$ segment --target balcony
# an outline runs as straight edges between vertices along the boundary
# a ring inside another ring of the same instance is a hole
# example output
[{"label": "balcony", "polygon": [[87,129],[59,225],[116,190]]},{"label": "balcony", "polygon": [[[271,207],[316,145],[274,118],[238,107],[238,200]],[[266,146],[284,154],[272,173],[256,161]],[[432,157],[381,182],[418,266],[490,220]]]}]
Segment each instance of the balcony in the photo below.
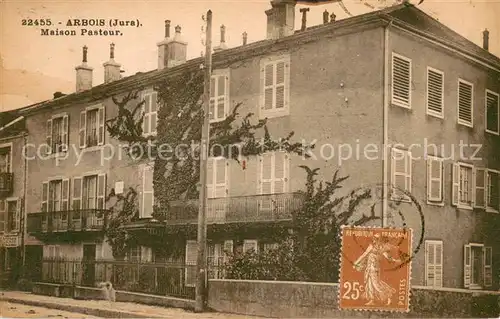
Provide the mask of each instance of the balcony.
[{"label": "balcony", "polygon": [[103,231],[107,222],[108,210],[98,209],[86,209],[82,210],[61,211],[45,212],[28,213],[28,233],[52,233],[75,232],[96,232]]},{"label": "balcony", "polygon": [[0,198],[3,198],[11,195],[13,191],[13,173],[0,172]]},{"label": "balcony", "polygon": [[[301,208],[303,201],[303,196],[298,193],[284,193],[280,194],[260,195],[208,199],[208,205],[207,224],[266,222],[286,221],[292,219],[292,213]],[[166,217],[168,225],[196,224],[199,211],[198,200],[188,200],[184,201],[174,201],[170,203],[170,207]]]}]

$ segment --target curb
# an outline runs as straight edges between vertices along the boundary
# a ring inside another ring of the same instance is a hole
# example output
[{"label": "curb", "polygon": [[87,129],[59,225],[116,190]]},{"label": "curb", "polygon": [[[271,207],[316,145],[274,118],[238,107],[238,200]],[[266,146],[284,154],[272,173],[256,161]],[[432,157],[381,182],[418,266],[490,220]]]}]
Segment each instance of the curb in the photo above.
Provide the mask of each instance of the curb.
[{"label": "curb", "polygon": [[[14,303],[46,308],[59,310],[63,311],[79,313],[87,315],[105,318],[164,318],[164,316],[157,315],[123,311],[111,310],[107,309],[87,307],[70,305],[61,304],[57,303],[40,301],[31,300],[27,300],[19,298],[5,297],[0,297],[0,301],[5,301],[9,302]],[[116,306],[119,307],[119,302],[115,302]]]}]

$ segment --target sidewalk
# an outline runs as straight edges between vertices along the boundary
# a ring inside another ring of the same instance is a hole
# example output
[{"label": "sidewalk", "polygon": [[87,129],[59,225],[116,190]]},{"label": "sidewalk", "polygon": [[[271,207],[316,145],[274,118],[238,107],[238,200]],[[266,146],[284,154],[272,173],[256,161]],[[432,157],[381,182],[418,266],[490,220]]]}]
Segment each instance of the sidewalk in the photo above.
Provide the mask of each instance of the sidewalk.
[{"label": "sidewalk", "polygon": [[0,293],[0,309],[1,311],[3,301],[40,307],[48,308],[106,318],[156,318],[189,319],[201,318],[208,319],[252,319],[258,319],[262,317],[245,316],[241,315],[217,313],[194,313],[182,309],[151,306],[133,303],[119,302],[113,302],[98,300],[77,300],[69,298],[59,298],[14,291],[4,291]]}]

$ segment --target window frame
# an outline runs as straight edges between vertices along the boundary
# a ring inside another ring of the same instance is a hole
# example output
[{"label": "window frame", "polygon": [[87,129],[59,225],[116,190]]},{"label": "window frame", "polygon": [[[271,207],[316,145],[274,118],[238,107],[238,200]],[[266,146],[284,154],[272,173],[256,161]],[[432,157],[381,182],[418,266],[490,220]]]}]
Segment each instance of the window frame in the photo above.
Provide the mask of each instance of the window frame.
[{"label": "window frame", "polygon": [[[485,202],[485,207],[486,212],[493,213],[499,213],[500,211],[500,171],[495,169],[485,169],[485,189],[485,199],[484,204]],[[494,208],[494,207],[489,206],[490,193],[490,189],[489,174],[491,173],[496,174],[497,176],[498,181],[497,186],[498,184],[498,190],[499,194],[497,194],[498,199],[499,203],[499,207]]]},{"label": "window frame", "polygon": [[[444,173],[445,169],[444,164],[444,158],[432,155],[427,155],[427,179],[426,183],[427,187],[427,204],[432,205],[444,206]],[[440,162],[440,167],[441,175],[439,179],[440,191],[440,199],[435,199],[430,197],[432,181],[436,181],[434,180],[438,179],[431,176],[432,172],[430,171],[432,168],[432,162]]]},{"label": "window frame", "polygon": [[[500,94],[486,88],[485,93],[485,132],[495,135],[500,135]],[[488,129],[488,94],[491,94],[497,97],[497,131],[492,131]]]},{"label": "window frame", "polygon": [[8,154],[9,159],[8,168],[8,173],[13,173],[12,168],[13,162],[12,164],[13,158],[13,142],[8,142],[10,143],[4,143],[0,144],[0,149],[7,148],[9,149]]},{"label": "window frame", "polygon": [[[412,187],[412,173],[413,159],[411,151],[409,150],[393,147],[391,149],[391,183],[392,189],[390,199],[394,201],[401,201],[408,202],[412,200],[409,197],[405,195],[400,196],[396,196],[395,192],[396,186],[396,163],[394,157],[394,152],[399,152],[405,154],[405,170],[404,174],[405,178],[405,191],[411,193]],[[402,173],[397,173],[400,175]],[[406,189],[407,185],[409,187]]]},{"label": "window frame", "polygon": [[[150,103],[154,102],[156,106],[155,111],[151,111],[153,104],[150,104],[150,112],[146,112],[145,108],[147,103],[143,102],[142,109],[143,119],[142,128],[143,132],[142,133],[143,137],[148,137],[153,136],[153,137],[157,135],[158,119],[158,93],[153,89],[147,89],[142,91],[140,96],[141,102],[146,100],[144,98],[150,98]],[[152,130],[151,115],[156,115],[156,126]],[[149,125],[149,132],[145,132],[144,120],[148,119]],[[156,102],[153,98],[153,96],[156,96]]]},{"label": "window frame", "polygon": [[[100,149],[104,145],[106,141],[106,124],[105,126],[106,119],[106,109],[104,104],[100,103],[99,104],[88,106],[82,111],[80,112],[79,123],[79,131],[78,135],[79,143],[79,148],[86,150]],[[92,111],[97,110],[96,123],[97,141],[97,145],[88,146],[87,143],[88,136],[87,127],[88,112]],[[83,133],[84,139],[82,144],[81,138]],[[102,141],[100,141],[101,131],[102,128]],[[84,114],[84,119],[82,123],[82,114]],[[101,121],[101,112],[103,118]]]},{"label": "window frame", "polygon": [[[468,127],[473,128],[474,120],[474,84],[465,80],[461,78],[458,78],[457,87],[457,123],[464,126]],[[460,119],[460,84],[462,83],[471,87],[471,100],[470,107],[471,117],[471,121],[470,123]]]},{"label": "window frame", "polygon": [[[474,165],[468,163],[462,162],[453,162],[452,165],[452,205],[453,205],[460,209],[473,210],[475,203],[475,170]],[[464,204],[464,202],[461,202],[460,193],[461,186],[462,184],[460,179],[460,175],[461,167],[463,167],[471,170],[471,179],[469,183],[470,187],[470,205]],[[453,199],[454,185],[457,184],[458,182],[457,197],[457,203],[453,203]],[[457,183],[456,184],[453,177],[454,173],[455,165],[459,166],[458,167]]]},{"label": "window frame", "polygon": [[[258,155],[259,164],[258,173],[257,179],[258,179],[257,191],[259,195],[267,195],[284,194],[289,192],[290,174],[290,168],[291,154],[284,151],[281,151],[271,151]],[[276,171],[276,157],[277,153],[283,153],[283,160],[284,178],[276,178],[275,169]],[[271,170],[270,174],[272,176],[268,179],[264,179],[264,155],[271,154]],[[275,183],[281,179],[283,180],[283,192],[277,193],[275,189]],[[271,183],[271,193],[263,193],[263,189],[262,185],[264,181]]]},{"label": "window frame", "polygon": [[[400,54],[393,52],[392,51],[391,64],[391,104],[394,105],[407,109],[412,109],[411,104],[412,106],[412,59],[409,58]],[[409,63],[409,77],[408,92],[409,90],[408,97],[408,103],[406,104],[402,102],[395,100],[394,81],[394,68],[395,64],[394,62],[395,58],[398,58],[403,60]]]},{"label": "window frame", "polygon": [[[20,216],[21,218],[20,211],[20,204],[21,204],[18,197],[7,197],[9,198],[5,198],[5,211],[6,215],[4,215],[6,219],[4,219],[5,224],[4,229],[5,227],[4,233],[13,234],[11,233],[16,233],[20,231]],[[9,202],[15,202],[16,208],[16,209],[14,217],[14,223],[15,227],[12,229],[9,228]]]},{"label": "window frame", "polygon": [[[48,121],[47,119],[47,126],[50,121],[50,137],[47,131],[46,133],[47,154],[54,155],[63,154],[69,151],[69,128],[70,126],[69,121],[69,117],[68,113],[65,112],[52,115]],[[61,120],[61,132],[59,135],[61,138],[61,150],[54,150],[54,121],[59,119]],[[50,139],[50,145],[48,140]]]},{"label": "window frame", "polygon": [[[152,218],[152,215],[154,211],[155,200],[154,193],[154,162],[150,162],[152,163],[146,163],[142,164],[139,166],[141,174],[141,197],[140,199],[141,203],[140,207],[139,216],[141,218]],[[145,216],[144,209],[145,211],[145,193],[152,194],[152,199],[151,216]],[[145,191],[146,179],[146,173],[147,171],[151,171],[152,176],[151,191]]]},{"label": "window frame", "polygon": [[[209,107],[213,100],[214,106],[214,110],[215,114],[213,119],[209,119],[209,123],[215,123],[220,122],[225,120],[229,114],[230,110],[230,67],[225,69],[217,69],[212,71],[211,80],[215,80],[215,90],[213,97],[209,97]],[[219,79],[222,76],[226,77],[224,78],[225,84],[224,82],[225,89],[224,87],[225,92],[224,97],[224,114],[222,118],[217,118],[218,113],[217,102],[218,98],[222,95],[217,95],[216,92],[218,93]]]},{"label": "window frame", "polygon": [[[424,283],[426,287],[441,288],[443,287],[444,261],[443,259],[444,253],[443,254],[444,247],[443,240],[426,240],[424,246],[425,244],[424,269]],[[436,245],[440,245],[441,249],[440,260],[441,260],[440,267],[441,285],[436,285],[436,269],[434,268],[434,281],[432,285],[429,285],[428,281],[429,269],[428,251],[426,250],[430,247],[433,247],[434,253],[434,262],[433,266],[435,267],[437,264],[435,263],[436,253]]]},{"label": "window frame", "polygon": [[[259,90],[260,94],[259,105],[259,119],[280,117],[289,115],[290,113],[291,71],[291,60],[290,53],[286,52],[286,53],[265,57],[260,60],[260,85]],[[276,65],[281,62],[284,62],[284,104],[283,108],[277,109],[275,104],[276,100]],[[266,88],[265,81],[265,70],[268,65],[273,65],[273,101],[271,109],[265,110],[265,92]]]},{"label": "window frame", "polygon": [[[444,98],[445,98],[444,94],[445,90],[444,91],[445,77],[444,72],[438,69],[433,68],[428,66],[426,76],[427,74],[426,91],[426,114],[434,117],[444,119],[444,111],[445,103]],[[430,72],[438,73],[442,76],[441,91],[441,113],[429,109],[429,76]]]}]

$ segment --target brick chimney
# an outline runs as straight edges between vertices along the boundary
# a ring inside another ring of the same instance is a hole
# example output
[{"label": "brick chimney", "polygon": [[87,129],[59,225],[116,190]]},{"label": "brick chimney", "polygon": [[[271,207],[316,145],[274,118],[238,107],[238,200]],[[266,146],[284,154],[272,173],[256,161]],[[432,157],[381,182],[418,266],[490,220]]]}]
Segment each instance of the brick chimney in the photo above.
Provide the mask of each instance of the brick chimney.
[{"label": "brick chimney", "polygon": [[91,89],[92,88],[93,68],[89,67],[87,64],[87,46],[83,46],[83,54],[82,63],[79,67],[78,65],[75,69],[76,71],[76,92],[79,92]]},{"label": "brick chimney", "polygon": [[104,68],[104,83],[108,83],[113,81],[118,80],[121,78],[120,69],[121,65],[115,62],[114,59],[114,47],[115,47],[114,43],[110,43],[110,57],[109,61],[108,61],[103,64]]},{"label": "brick chimney", "polygon": [[168,44],[171,40],[170,35],[170,20],[165,20],[165,39],[157,44],[158,48],[158,69],[160,70],[166,67],[166,59],[168,55]]},{"label": "brick chimney", "polygon": [[488,52],[489,48],[489,32],[486,28],[483,32],[483,49],[487,50]]},{"label": "brick chimney", "polygon": [[294,33],[295,10],[296,0],[272,0],[271,3],[272,8],[266,11],[265,12],[267,16],[267,39],[277,39],[291,35]]},{"label": "brick chimney", "polygon": [[226,29],[224,25],[221,25],[220,30],[220,45],[214,48],[214,52],[222,51],[223,50],[227,49],[227,46],[225,42],[225,31]]}]

